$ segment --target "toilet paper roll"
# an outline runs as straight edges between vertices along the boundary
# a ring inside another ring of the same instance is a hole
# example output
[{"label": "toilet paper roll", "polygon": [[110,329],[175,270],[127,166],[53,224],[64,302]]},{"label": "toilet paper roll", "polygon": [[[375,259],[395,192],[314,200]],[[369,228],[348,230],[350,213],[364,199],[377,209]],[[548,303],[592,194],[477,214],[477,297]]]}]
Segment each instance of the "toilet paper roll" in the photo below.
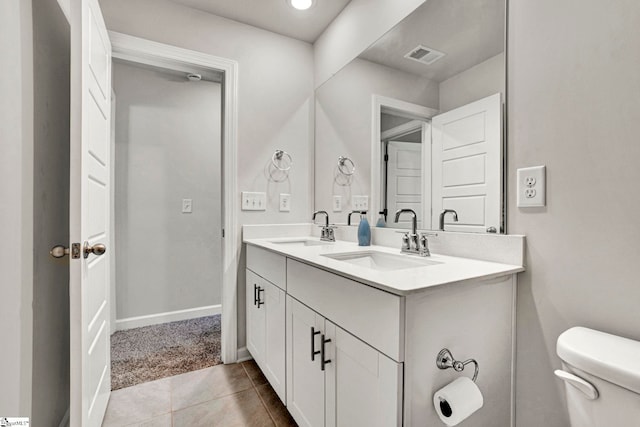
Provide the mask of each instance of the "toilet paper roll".
[{"label": "toilet paper roll", "polygon": [[448,426],[455,426],[467,418],[483,406],[483,397],[481,392],[475,383],[470,379],[466,377],[460,377],[439,390],[434,394],[433,398],[434,406],[439,417]]}]

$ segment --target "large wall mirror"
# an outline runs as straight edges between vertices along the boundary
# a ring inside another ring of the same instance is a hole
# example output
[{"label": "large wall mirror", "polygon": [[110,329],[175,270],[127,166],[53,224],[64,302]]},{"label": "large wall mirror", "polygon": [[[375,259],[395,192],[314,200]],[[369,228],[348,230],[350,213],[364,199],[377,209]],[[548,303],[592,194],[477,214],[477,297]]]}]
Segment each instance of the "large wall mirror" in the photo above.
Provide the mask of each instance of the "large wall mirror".
[{"label": "large wall mirror", "polygon": [[408,215],[396,224],[393,215],[398,209],[409,208],[416,212],[420,229],[440,229],[443,210],[454,210],[457,216],[450,212],[443,217],[445,230],[472,232],[504,232],[504,145],[503,118],[505,94],[505,0],[428,0],[316,90],[315,181],[315,208],[332,212],[331,222],[344,223],[350,210],[361,210],[362,196],[367,196],[369,217],[375,225],[380,216],[385,217],[387,227],[407,228]]}]

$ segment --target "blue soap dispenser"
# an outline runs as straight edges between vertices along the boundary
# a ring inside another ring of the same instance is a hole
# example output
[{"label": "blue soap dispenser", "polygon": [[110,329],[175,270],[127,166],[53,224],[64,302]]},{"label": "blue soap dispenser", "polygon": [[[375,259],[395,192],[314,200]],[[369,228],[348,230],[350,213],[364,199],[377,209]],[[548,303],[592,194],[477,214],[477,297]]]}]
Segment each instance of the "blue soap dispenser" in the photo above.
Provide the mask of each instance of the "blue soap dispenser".
[{"label": "blue soap dispenser", "polygon": [[358,228],[358,242],[359,246],[369,246],[371,243],[371,233],[370,226],[367,219],[366,215],[366,211],[361,211],[361,219]]}]

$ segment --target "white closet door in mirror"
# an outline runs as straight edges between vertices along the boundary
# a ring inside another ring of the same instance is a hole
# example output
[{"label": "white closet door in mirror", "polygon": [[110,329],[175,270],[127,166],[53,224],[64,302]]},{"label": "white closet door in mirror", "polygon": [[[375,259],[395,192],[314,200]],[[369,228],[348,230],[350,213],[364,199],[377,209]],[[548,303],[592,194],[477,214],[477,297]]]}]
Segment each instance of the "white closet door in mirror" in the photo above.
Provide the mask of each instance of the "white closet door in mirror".
[{"label": "white closet door in mirror", "polygon": [[502,162],[502,128],[501,97],[499,93],[436,116],[432,117],[433,191],[433,205],[432,228],[438,229],[439,213],[444,209],[452,209],[457,212],[459,221],[454,223],[451,216],[446,217],[445,229],[449,231],[486,232],[489,227],[495,227],[499,233],[501,224],[502,188],[501,178]]}]

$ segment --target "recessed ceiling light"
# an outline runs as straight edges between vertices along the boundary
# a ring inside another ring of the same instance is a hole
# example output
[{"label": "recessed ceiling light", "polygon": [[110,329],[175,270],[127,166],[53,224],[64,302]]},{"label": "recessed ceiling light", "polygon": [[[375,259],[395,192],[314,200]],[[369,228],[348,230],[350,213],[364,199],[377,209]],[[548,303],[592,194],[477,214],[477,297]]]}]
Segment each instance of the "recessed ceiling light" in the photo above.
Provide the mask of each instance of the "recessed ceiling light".
[{"label": "recessed ceiling light", "polygon": [[306,10],[310,8],[315,4],[315,0],[286,0],[289,5],[298,10]]}]

